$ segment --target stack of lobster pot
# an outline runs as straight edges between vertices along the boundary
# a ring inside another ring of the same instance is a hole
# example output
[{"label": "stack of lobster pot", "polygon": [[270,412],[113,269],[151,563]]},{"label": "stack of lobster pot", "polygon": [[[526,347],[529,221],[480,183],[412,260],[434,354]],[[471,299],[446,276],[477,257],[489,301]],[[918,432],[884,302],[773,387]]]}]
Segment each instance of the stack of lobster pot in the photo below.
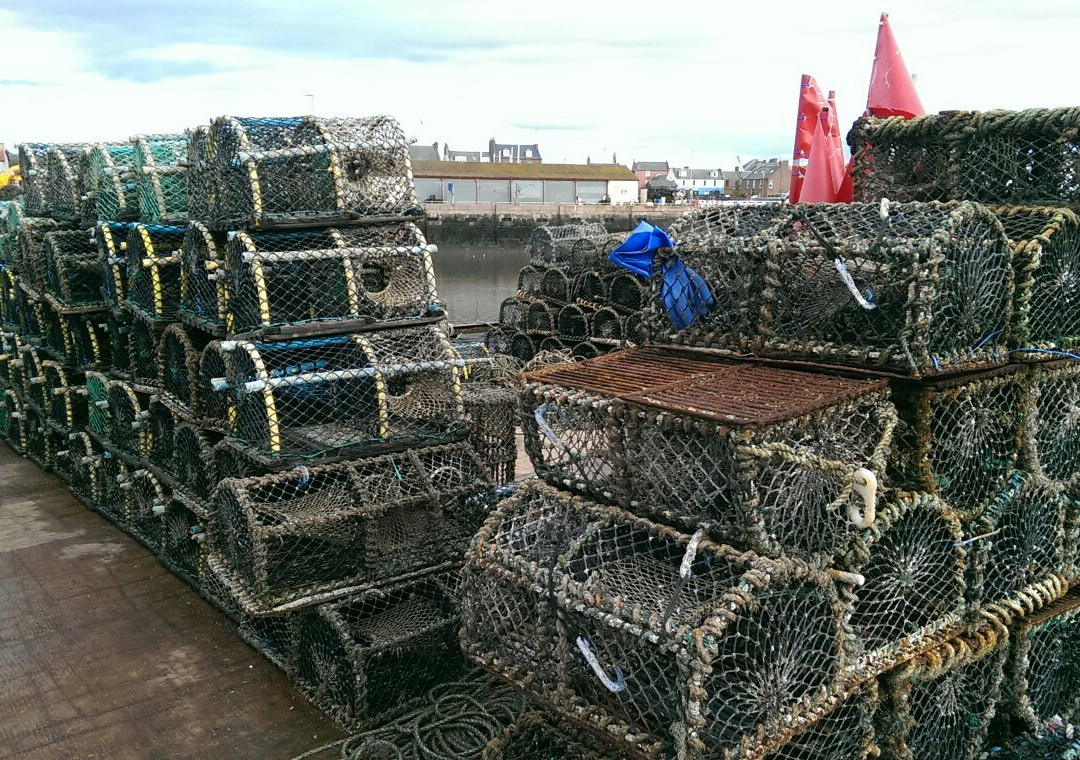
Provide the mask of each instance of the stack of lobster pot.
[{"label": "stack of lobster pot", "polygon": [[503,301],[500,308],[499,324],[486,335],[486,344],[491,351],[511,355],[523,362],[531,360],[537,353],[553,351],[570,352],[573,356],[587,358],[621,347],[640,343],[642,336],[641,314],[648,297],[647,281],[635,273],[616,267],[607,257],[623,240],[624,235],[609,234],[602,225],[593,223],[537,227],[525,246],[531,262],[520,271],[517,294]]},{"label": "stack of lobster pot", "polygon": [[[630,755],[696,757],[814,757],[974,758],[987,739],[992,717],[1026,706],[1022,670],[1044,679],[1035,690],[1065,715],[1052,696],[1076,663],[1076,652],[1059,646],[1059,662],[1041,666],[1022,663],[1010,641],[1020,620],[1042,607],[1065,628],[1076,617],[1064,597],[1076,575],[1077,507],[1065,477],[1076,471],[1072,413],[1076,374],[1070,362],[1030,365],[1035,349],[1067,352],[1080,305],[1064,292],[1078,253],[1076,219],[1068,209],[1003,210],[964,200],[895,203],[878,197],[874,203],[794,206],[722,206],[685,215],[669,230],[675,246],[655,249],[645,346],[527,373],[521,412],[527,450],[543,483],[519,492],[491,516],[470,550],[466,566],[464,645],[472,660],[514,682]],[[867,150],[887,144],[888,130],[867,138]],[[999,688],[1009,671],[1016,688]]]},{"label": "stack of lobster pot", "polygon": [[207,531],[201,591],[237,620],[243,636],[293,677],[298,687],[343,726],[356,729],[461,670],[456,568],[470,539],[490,511],[495,487],[488,464],[470,444],[462,389],[491,379],[489,359],[464,356],[452,346],[434,280],[430,246],[421,231],[406,139],[392,118],[221,118],[187,133],[188,193],[191,219],[178,256],[179,318],[159,339],[158,370],[164,401],[183,420],[176,426],[172,455],[178,469],[175,495]]}]

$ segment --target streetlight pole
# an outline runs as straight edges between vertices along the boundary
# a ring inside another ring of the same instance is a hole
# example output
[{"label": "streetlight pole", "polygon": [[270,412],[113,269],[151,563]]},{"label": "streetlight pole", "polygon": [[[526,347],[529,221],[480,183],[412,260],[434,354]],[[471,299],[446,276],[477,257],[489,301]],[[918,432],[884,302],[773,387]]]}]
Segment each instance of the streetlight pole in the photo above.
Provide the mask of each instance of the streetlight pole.
[{"label": "streetlight pole", "polygon": [[314,94],[309,94],[305,95],[310,99],[310,111],[313,116],[314,114]]}]

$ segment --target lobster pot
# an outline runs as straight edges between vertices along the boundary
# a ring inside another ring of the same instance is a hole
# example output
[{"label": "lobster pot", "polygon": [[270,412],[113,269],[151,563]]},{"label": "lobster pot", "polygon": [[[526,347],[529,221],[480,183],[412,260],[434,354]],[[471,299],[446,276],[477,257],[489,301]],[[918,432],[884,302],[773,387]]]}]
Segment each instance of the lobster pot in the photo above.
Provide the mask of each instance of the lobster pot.
[{"label": "lobster pot", "polygon": [[753,237],[694,238],[673,224],[672,235],[678,234],[679,252],[660,259],[648,320],[653,340],[755,353],[760,355],[858,365],[919,376],[1003,364],[1010,333],[1013,287],[1012,250],[997,218],[985,207],[965,202],[950,204],[825,204],[793,206],[770,228]]},{"label": "lobster pot", "polygon": [[631,345],[636,344],[643,344],[647,338],[642,317],[640,313],[635,313],[623,317],[622,329],[624,342]]},{"label": "lobster pot", "polygon": [[18,360],[22,343],[16,332],[0,332],[0,388],[10,387],[12,383],[12,363]]},{"label": "lobster pot", "polygon": [[298,232],[233,232],[226,247],[226,264],[232,332],[241,333],[299,323],[351,320],[377,321],[428,317],[439,308],[431,257],[436,248],[427,244],[421,231],[412,223],[338,229],[332,228]]},{"label": "lobster pot", "polygon": [[18,311],[20,307],[19,290],[17,275],[10,269],[3,267],[0,271],[0,325],[4,326],[6,332],[8,327],[14,327],[18,325]]},{"label": "lobster pot", "polygon": [[1025,428],[1025,453],[1028,467],[1035,468],[1049,479],[1068,484],[1074,482],[1080,467],[1080,367],[1072,362],[1054,362],[1033,368]]},{"label": "lobster pot", "polygon": [[556,334],[570,340],[583,340],[589,336],[589,321],[594,311],[588,307],[577,304],[568,304],[559,311],[556,320]]},{"label": "lobster pot", "polygon": [[226,277],[224,251],[227,239],[227,233],[212,231],[199,222],[192,222],[187,228],[181,250],[181,263],[182,269],[180,297],[180,318],[213,333],[225,331],[228,305],[228,285]]},{"label": "lobster pot", "polygon": [[161,540],[162,516],[166,513],[169,494],[161,482],[147,470],[141,469],[131,473],[130,480],[122,485],[127,499],[126,530],[155,554],[159,552]]},{"label": "lobster pot", "polygon": [[120,526],[126,526],[128,519],[128,507],[129,501],[127,493],[131,480],[131,472],[122,459],[113,451],[104,447],[101,452],[100,463],[95,480],[95,494],[93,508],[111,522]]},{"label": "lobster pot", "polygon": [[69,225],[47,218],[23,218],[17,232],[17,259],[13,268],[20,274],[25,284],[37,290],[44,290],[46,279],[46,263],[44,247],[45,234],[55,231],[69,229]]},{"label": "lobster pot", "polygon": [[822,710],[823,714],[809,725],[783,741],[779,747],[764,755],[762,760],[860,760],[879,757],[880,752],[876,744],[873,720],[878,703],[878,691],[876,682],[871,679],[850,693],[841,692],[842,698],[834,705]]},{"label": "lobster pot", "polygon": [[548,301],[563,304],[569,300],[570,296],[571,281],[565,272],[556,268],[551,268],[543,272],[540,284],[540,295]]},{"label": "lobster pot", "polygon": [[213,572],[230,586],[248,612],[267,615],[282,605],[306,604],[329,595],[340,595],[372,584],[460,558],[471,537],[487,513],[493,486],[478,457],[467,444],[452,444],[339,464],[296,468],[264,477],[223,481],[214,492],[212,510],[215,516],[210,532]]},{"label": "lobster pot", "polygon": [[542,300],[535,300],[527,304],[524,315],[524,332],[533,335],[552,335],[555,331],[555,319],[556,309],[554,305]]},{"label": "lobster pot", "polygon": [[76,231],[51,232],[44,235],[43,248],[45,259],[46,290],[65,307],[76,308],[103,306],[102,276],[96,244],[84,229]]},{"label": "lobster pot", "polygon": [[412,179],[408,142],[396,121],[386,116],[362,118],[328,118],[311,116],[291,118],[240,118],[227,116],[213,120],[208,135],[209,167],[218,191],[211,198],[205,219],[221,222],[267,223],[298,220],[313,222],[344,217],[398,216],[419,207]]},{"label": "lobster pot", "polygon": [[110,332],[110,315],[104,312],[85,314],[77,314],[66,317],[71,338],[71,359],[76,366],[84,368],[101,368],[114,366],[114,356],[119,348]]},{"label": "lobster pot", "polygon": [[893,468],[898,486],[935,493],[964,515],[976,517],[1006,486],[1017,461],[1028,385],[1028,374],[1023,367],[1013,366],[950,380],[911,383],[893,382],[893,396],[902,420],[894,444]]},{"label": "lobster pot", "polygon": [[1072,275],[1080,264],[1080,218],[1070,209],[1023,206],[991,206],[991,210],[998,218],[1015,251],[1017,276],[1012,337],[1013,358],[1034,360],[1044,357],[1044,350],[1071,350],[1080,345],[1080,304],[1077,300],[1077,286]]},{"label": "lobster pot", "polygon": [[530,361],[537,353],[539,340],[544,336],[540,335],[530,335],[524,332],[516,332],[511,335],[508,348],[508,354],[523,363]]},{"label": "lobster pot", "polygon": [[23,413],[26,435],[26,456],[43,469],[51,469],[55,456],[54,439],[46,422],[46,415],[33,404],[26,404],[23,409]]},{"label": "lobster pot", "polygon": [[604,307],[593,313],[589,321],[589,339],[599,342],[612,342],[617,343],[623,341],[623,321],[618,312],[609,307]]},{"label": "lobster pot", "polygon": [[152,445],[152,439],[150,421],[150,395],[145,388],[121,381],[111,380],[106,383],[106,397],[108,405],[108,439],[123,452],[136,457],[149,456]]},{"label": "lobster pot", "polygon": [[50,144],[46,154],[46,199],[50,215],[62,219],[80,219],[83,215],[86,189],[83,184],[80,169],[83,154],[91,150],[88,144]]},{"label": "lobster pot", "polygon": [[[233,437],[261,457],[308,456],[349,449],[357,450],[376,442],[438,440],[464,431],[459,376],[464,360],[458,359],[441,329],[433,325],[420,328],[395,329],[317,339],[274,343],[224,342],[211,344],[204,353],[203,368],[207,366],[206,352],[222,353],[227,377],[204,377],[202,382],[230,396]],[[207,409],[208,414],[224,406],[216,398]]]},{"label": "lobster pot", "polygon": [[47,200],[47,157],[48,145],[39,143],[23,143],[18,146],[21,185],[26,214],[30,216],[41,217],[49,215],[50,211]]},{"label": "lobster pot", "polygon": [[163,330],[154,323],[137,317],[130,320],[127,326],[127,349],[128,359],[127,363],[132,378],[139,382],[156,386],[158,382],[158,354],[159,346]]},{"label": "lobster pot", "polygon": [[1003,628],[985,627],[974,634],[950,640],[936,649],[908,661],[882,678],[882,703],[876,720],[884,757],[900,760],[919,760],[926,758],[945,760],[973,760],[978,756],[999,703],[1004,659],[1008,650],[1007,633]]},{"label": "lobster pot", "polygon": [[998,611],[1008,621],[1011,610],[1042,606],[1063,595],[1067,589],[1068,558],[1066,548],[1066,519],[1070,505],[1061,486],[1035,474],[1017,473],[1008,486],[986,509],[981,516],[965,525],[966,540],[973,555],[972,570],[969,576],[970,596],[983,608]]},{"label": "lobster pot", "polygon": [[608,234],[600,238],[593,237],[579,238],[572,246],[570,261],[570,270],[575,271],[596,271],[609,269],[613,266],[608,258],[609,254],[625,240],[626,234]]},{"label": "lobster pot", "polygon": [[522,296],[539,296],[541,292],[540,289],[540,284],[546,269],[534,267],[530,265],[526,265],[519,271],[517,295]]},{"label": "lobster pot", "polygon": [[48,403],[42,407],[57,426],[72,429],[82,429],[88,422],[87,392],[85,388],[83,376],[56,362],[47,360],[42,362],[43,382],[41,386],[43,398]]},{"label": "lobster pot", "polygon": [[165,510],[161,516],[159,559],[169,570],[193,587],[198,588],[200,584],[200,571],[205,563],[205,548],[206,534],[204,526],[205,520],[178,499],[172,498],[165,505]]},{"label": "lobster pot", "polygon": [[[213,447],[220,439],[221,435],[186,423],[176,425],[173,441],[174,471],[180,487],[196,500],[203,502],[209,500],[214,486],[227,475],[219,476]],[[243,477],[243,474],[229,473],[228,477]]]},{"label": "lobster pot", "polygon": [[533,266],[540,267],[562,266],[566,267],[572,263],[575,244],[582,240],[595,241],[606,240],[609,236],[603,225],[597,223],[550,226],[539,226],[532,232],[526,244],[526,251]]},{"label": "lobster pot", "polygon": [[126,253],[128,245],[127,237],[133,225],[114,222],[103,222],[96,225],[92,231],[98,255],[97,261],[101,272],[100,278],[102,299],[112,308],[120,308],[125,300],[127,277],[127,260]]},{"label": "lobster pot", "polygon": [[110,416],[108,386],[112,381],[108,375],[94,371],[88,371],[85,376],[85,385],[87,396],[88,419],[87,430],[100,438],[109,438]]},{"label": "lobster pot", "polygon": [[[93,325],[100,352],[102,366],[109,366],[118,373],[130,373],[132,368],[131,351],[133,321],[130,315],[124,312],[110,311],[102,315]],[[103,339],[107,348],[101,348]]]},{"label": "lobster pot", "polygon": [[491,739],[483,749],[482,760],[535,760],[539,758],[573,758],[577,760],[624,760],[624,755],[612,755],[613,750],[591,735],[567,721],[544,712],[530,711],[522,714],[499,735]]},{"label": "lobster pot", "polygon": [[199,366],[201,354],[210,340],[203,334],[192,330],[180,324],[172,324],[164,329],[157,344],[157,383],[170,398],[170,403],[184,411],[187,417],[198,417],[201,412],[199,405]]},{"label": "lobster pot", "polygon": [[854,161],[854,194],[857,201],[873,202],[885,197],[896,200],[927,201],[961,199],[997,204],[1071,206],[1080,202],[1080,190],[1075,182],[1078,127],[1080,123],[1080,108],[948,112],[905,120],[901,117],[858,119],[848,137]]},{"label": "lobster pot", "polygon": [[492,476],[496,484],[505,484],[514,481],[517,452],[515,429],[518,413],[518,393],[513,388],[471,382],[464,385],[462,396],[466,424],[469,430],[469,441]]},{"label": "lobster pot", "polygon": [[528,302],[524,301],[519,297],[514,296],[506,299],[500,304],[499,325],[503,328],[513,330],[521,329],[524,325],[524,321],[525,313],[528,307]]},{"label": "lobster pot", "polygon": [[932,637],[962,625],[967,611],[966,596],[967,551],[959,518],[946,503],[929,494],[905,493],[878,510],[874,524],[863,532],[838,562],[838,566],[863,578],[865,582],[851,590],[851,626],[862,651],[850,675],[855,679],[864,678],[893,666],[899,658],[924,645]]},{"label": "lobster pot", "polygon": [[159,134],[155,135],[139,135],[133,139],[133,152],[135,175],[135,191],[137,195],[137,212],[143,221],[154,223],[184,221],[187,217],[188,204],[186,166],[181,165],[187,157],[187,136],[180,134]]},{"label": "lobster pot", "polygon": [[91,437],[84,432],[72,432],[62,450],[57,451],[55,472],[66,481],[73,494],[85,504],[92,503],[100,455],[95,449]]},{"label": "lobster pot", "polygon": [[573,300],[587,303],[594,308],[598,308],[609,299],[610,280],[601,276],[598,272],[590,271],[577,274],[572,282],[571,295]]},{"label": "lobster pot", "polygon": [[131,218],[138,215],[138,198],[136,182],[135,150],[130,143],[118,144],[97,144],[91,147],[85,158],[88,170],[84,186],[88,196],[84,213],[93,219],[114,220]]},{"label": "lobster pot", "polygon": [[[214,444],[213,448],[214,468],[218,475],[219,481],[230,478],[244,479],[269,474],[270,470],[245,456],[227,440],[221,440]],[[210,492],[212,492],[216,482],[210,484]]]},{"label": "lobster pot", "polygon": [[62,314],[48,301],[43,301],[39,313],[42,329],[42,351],[62,361],[74,364],[77,360],[73,353],[72,337],[68,318]]},{"label": "lobster pot", "polygon": [[1076,688],[1080,680],[1080,596],[1072,594],[1056,604],[1018,622],[1011,631],[1012,649],[1008,671],[1011,690],[1015,697],[1013,712],[1024,722],[1026,730],[1039,734],[1056,720],[1070,726],[1080,722],[1080,691]]},{"label": "lobster pot", "polygon": [[500,325],[489,330],[484,337],[484,346],[491,354],[498,355],[509,355],[512,337],[515,333],[515,329],[506,327]]},{"label": "lobster pot", "polygon": [[353,731],[369,725],[377,718],[421,697],[430,687],[456,679],[466,669],[458,640],[460,621],[454,575],[451,571],[396,583],[372,593],[313,608],[295,617],[295,662],[293,670],[296,686],[339,725]]},{"label": "lobster pot", "polygon": [[40,403],[40,393],[38,386],[44,382],[44,376],[42,364],[43,356],[40,348],[31,345],[19,343],[18,348],[18,358],[11,362],[12,386],[20,395],[23,400]]},{"label": "lobster pot", "polygon": [[26,422],[23,403],[18,393],[14,389],[0,389],[0,437],[17,453],[25,453],[27,443]]},{"label": "lobster pot", "polygon": [[136,224],[130,231],[127,241],[127,282],[125,304],[128,309],[148,320],[166,321],[175,320],[180,301],[181,278],[180,249],[185,233],[185,227],[176,226]]},{"label": "lobster pot", "polygon": [[46,303],[35,295],[26,291],[23,287],[19,287],[16,294],[18,305],[16,314],[19,321],[14,331],[24,340],[30,340],[43,337],[45,333],[45,317]]},{"label": "lobster pot", "polygon": [[614,508],[599,506],[536,482],[501,503],[472,543],[463,572],[463,639],[467,654],[477,663],[525,687],[560,710],[646,757],[732,757],[783,733],[783,727],[819,706],[828,691],[836,686],[844,661],[843,609],[831,578],[795,560],[771,561],[667,529]]},{"label": "lobster pot", "polygon": [[717,540],[772,556],[828,557],[845,550],[859,528],[872,524],[878,477],[883,475],[896,418],[884,382],[852,379],[730,362],[657,348],[623,350],[594,360],[528,372],[522,417],[526,448],[538,475],[556,485],[585,491],[617,502],[626,509],[690,531],[702,527]]},{"label": "lobster pot", "polygon": [[185,175],[189,218],[195,220],[207,219],[211,213],[210,208],[212,200],[224,200],[218,198],[217,174],[212,170],[208,162],[210,152],[208,143],[209,137],[209,126],[201,125],[193,129],[186,130],[185,135],[187,142],[187,171]]},{"label": "lobster pot", "polygon": [[649,293],[646,281],[641,277],[628,273],[621,273],[612,278],[609,290],[609,296],[613,307],[623,312],[638,312],[645,308],[648,302]]},{"label": "lobster pot", "polygon": [[160,400],[152,398],[149,404],[149,415],[147,424],[149,429],[150,445],[147,457],[151,463],[170,475],[175,474],[174,445],[174,439],[177,419],[172,409]]}]

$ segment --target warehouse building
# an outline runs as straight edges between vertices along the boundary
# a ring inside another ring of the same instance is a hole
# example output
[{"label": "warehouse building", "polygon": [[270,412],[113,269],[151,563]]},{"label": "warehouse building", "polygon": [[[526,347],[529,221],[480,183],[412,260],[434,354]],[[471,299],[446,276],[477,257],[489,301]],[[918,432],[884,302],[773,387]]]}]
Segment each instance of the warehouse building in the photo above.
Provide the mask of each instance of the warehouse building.
[{"label": "warehouse building", "polygon": [[414,161],[412,167],[418,196],[422,202],[463,204],[488,203],[522,203],[571,204],[577,202],[589,204],[608,202],[615,204],[627,204],[636,202],[638,194],[637,176],[625,166],[608,164],[590,164],[494,163],[439,161]]}]

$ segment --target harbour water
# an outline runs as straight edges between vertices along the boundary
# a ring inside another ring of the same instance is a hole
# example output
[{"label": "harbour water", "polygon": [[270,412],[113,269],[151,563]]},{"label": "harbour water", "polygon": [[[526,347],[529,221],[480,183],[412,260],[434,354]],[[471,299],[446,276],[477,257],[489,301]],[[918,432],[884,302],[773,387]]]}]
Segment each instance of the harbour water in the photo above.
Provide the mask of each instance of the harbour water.
[{"label": "harbour water", "polygon": [[523,241],[495,245],[470,243],[440,243],[433,260],[439,295],[446,304],[450,321],[455,324],[498,321],[500,302],[516,293],[519,270],[528,263]]}]

